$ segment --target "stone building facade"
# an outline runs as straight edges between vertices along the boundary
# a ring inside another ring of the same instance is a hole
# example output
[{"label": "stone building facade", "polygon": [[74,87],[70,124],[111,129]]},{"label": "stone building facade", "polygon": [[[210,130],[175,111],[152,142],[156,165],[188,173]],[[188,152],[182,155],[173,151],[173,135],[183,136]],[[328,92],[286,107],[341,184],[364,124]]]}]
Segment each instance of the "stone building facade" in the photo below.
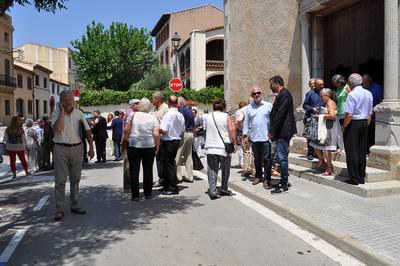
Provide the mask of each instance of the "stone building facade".
[{"label": "stone building facade", "polygon": [[18,64],[14,64],[14,71],[17,83],[17,87],[14,92],[14,98],[15,112],[22,115],[25,118],[33,119],[33,100],[34,92],[33,88],[35,72]]},{"label": "stone building facade", "polygon": [[[259,85],[267,95],[271,93],[268,87],[268,79],[274,75],[282,75],[288,88],[292,91],[296,106],[300,106],[308,89],[308,80],[312,77],[319,77],[325,79],[325,87],[331,87],[330,79],[335,73],[347,76],[352,73],[370,74],[375,81],[383,85],[384,101],[376,107],[376,144],[371,150],[369,165],[391,171],[392,177],[400,180],[400,115],[399,56],[399,4],[397,0],[288,0],[284,1],[274,0],[252,0],[243,5],[238,1],[224,0],[225,16],[225,96],[230,107],[235,107],[237,103],[249,96],[249,90],[252,85]],[[301,112],[297,117],[301,120]],[[301,126],[298,133],[302,133]]]}]

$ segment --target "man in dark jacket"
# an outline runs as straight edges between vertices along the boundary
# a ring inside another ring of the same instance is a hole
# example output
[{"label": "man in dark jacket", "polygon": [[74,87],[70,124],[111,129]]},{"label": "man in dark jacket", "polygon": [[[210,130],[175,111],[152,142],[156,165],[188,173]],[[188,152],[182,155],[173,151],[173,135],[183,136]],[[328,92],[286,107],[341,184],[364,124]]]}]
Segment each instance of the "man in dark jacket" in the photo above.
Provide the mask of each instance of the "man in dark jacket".
[{"label": "man in dark jacket", "polygon": [[281,171],[281,178],[280,182],[271,193],[280,193],[288,191],[288,165],[289,143],[294,134],[297,133],[293,107],[293,99],[291,93],[285,88],[283,79],[279,76],[274,76],[269,81],[271,90],[277,94],[271,113],[270,124],[269,138],[276,142],[276,149]]},{"label": "man in dark jacket", "polygon": [[106,153],[107,127],[107,123],[105,118],[100,115],[100,111],[96,110],[97,111],[94,111],[95,120],[94,125],[92,129],[93,137],[93,141],[94,139],[96,147],[97,161],[94,163],[105,163],[106,161]]},{"label": "man in dark jacket", "polygon": [[51,122],[48,116],[43,116],[42,120],[43,120],[44,124],[43,125],[43,140],[42,144],[43,152],[43,164],[42,166],[44,170],[49,170],[53,169],[53,165],[51,162],[50,156],[52,151],[53,151],[54,141],[53,143],[54,133],[53,128],[51,124]]},{"label": "man in dark jacket", "polygon": [[120,112],[115,110],[114,115],[115,115],[115,119],[113,119],[111,125],[106,129],[112,129],[112,138],[114,146],[115,161],[119,161],[122,160],[121,148],[120,145],[122,137],[123,129],[123,120],[120,116]]}]

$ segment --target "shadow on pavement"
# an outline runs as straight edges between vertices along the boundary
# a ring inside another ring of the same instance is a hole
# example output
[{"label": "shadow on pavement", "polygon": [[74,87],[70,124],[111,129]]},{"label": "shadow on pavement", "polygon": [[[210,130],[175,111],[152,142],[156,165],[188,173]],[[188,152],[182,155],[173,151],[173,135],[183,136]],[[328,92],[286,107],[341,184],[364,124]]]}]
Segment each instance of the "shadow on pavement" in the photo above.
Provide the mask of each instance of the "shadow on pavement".
[{"label": "shadow on pavement", "polygon": [[[185,196],[157,197],[157,191],[155,191],[153,200],[142,200],[138,202],[131,202],[128,195],[121,192],[121,188],[114,186],[81,187],[81,205],[88,210],[87,214],[82,216],[70,213],[68,203],[65,208],[65,219],[59,222],[53,222],[54,206],[54,197],[51,201],[51,205],[46,208],[41,215],[31,217],[27,224],[32,225],[25,238],[16,251],[9,265],[33,264],[38,265],[59,265],[65,263],[70,263],[76,265],[90,265],[94,264],[88,257],[92,254],[99,253],[115,242],[124,240],[128,236],[133,238],[137,230],[150,230],[149,224],[155,219],[165,218],[167,214],[183,213],[188,209],[204,205],[199,202],[199,196]],[[31,243],[41,243],[35,246]],[[19,226],[24,226],[20,222]]]}]

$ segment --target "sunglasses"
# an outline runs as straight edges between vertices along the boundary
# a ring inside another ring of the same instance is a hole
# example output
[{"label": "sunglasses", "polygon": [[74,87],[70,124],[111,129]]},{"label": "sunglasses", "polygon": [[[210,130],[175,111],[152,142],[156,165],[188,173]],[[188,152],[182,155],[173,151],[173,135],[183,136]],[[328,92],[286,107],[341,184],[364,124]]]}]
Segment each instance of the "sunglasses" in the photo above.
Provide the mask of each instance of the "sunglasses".
[{"label": "sunglasses", "polygon": [[255,92],[251,93],[252,96],[259,95],[261,95],[261,92]]}]

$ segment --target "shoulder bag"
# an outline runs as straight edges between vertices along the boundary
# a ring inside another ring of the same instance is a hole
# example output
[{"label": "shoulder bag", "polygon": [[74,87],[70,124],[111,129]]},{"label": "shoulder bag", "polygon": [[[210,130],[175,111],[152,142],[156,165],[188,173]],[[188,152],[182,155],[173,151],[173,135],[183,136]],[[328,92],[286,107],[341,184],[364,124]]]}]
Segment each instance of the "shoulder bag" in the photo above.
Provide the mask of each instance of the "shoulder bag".
[{"label": "shoulder bag", "polygon": [[225,143],[221,135],[217,125],[214,117],[214,112],[212,115],[214,123],[216,127],[218,133],[221,139],[224,144],[225,148],[225,151],[229,154],[233,153],[235,150],[235,148],[233,144],[231,143]]}]

